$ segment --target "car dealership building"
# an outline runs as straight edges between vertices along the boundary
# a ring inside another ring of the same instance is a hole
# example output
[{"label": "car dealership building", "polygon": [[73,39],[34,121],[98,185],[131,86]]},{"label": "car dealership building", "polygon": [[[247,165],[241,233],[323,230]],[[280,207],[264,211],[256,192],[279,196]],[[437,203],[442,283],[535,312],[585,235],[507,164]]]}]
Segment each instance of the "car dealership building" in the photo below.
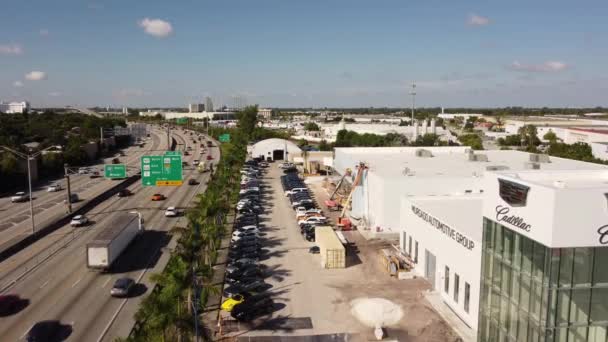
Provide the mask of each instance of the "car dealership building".
[{"label": "car dealership building", "polygon": [[[334,163],[337,172],[348,164],[354,171],[357,162],[365,164],[364,175],[352,198],[352,209],[357,217],[369,214],[368,221],[388,223],[399,235],[399,248],[415,261],[414,272],[426,278],[445,304],[478,336],[479,341],[607,341],[608,323],[608,182],[608,170],[605,166],[551,157],[547,158],[516,151],[483,151],[484,158],[470,157],[470,152],[449,148],[430,148],[426,153],[399,150],[358,153],[337,149]],[[390,165],[408,168],[403,172],[390,170]]]}]

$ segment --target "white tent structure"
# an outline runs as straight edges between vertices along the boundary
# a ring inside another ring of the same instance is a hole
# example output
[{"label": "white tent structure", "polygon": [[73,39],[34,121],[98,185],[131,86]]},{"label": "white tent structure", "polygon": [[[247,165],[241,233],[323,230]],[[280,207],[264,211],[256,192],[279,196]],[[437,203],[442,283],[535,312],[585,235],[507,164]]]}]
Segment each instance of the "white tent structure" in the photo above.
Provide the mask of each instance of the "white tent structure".
[{"label": "white tent structure", "polygon": [[302,151],[297,145],[290,141],[276,138],[263,140],[258,142],[251,147],[250,152],[251,157],[264,157],[265,160],[284,160],[293,161],[297,157],[301,157]]}]

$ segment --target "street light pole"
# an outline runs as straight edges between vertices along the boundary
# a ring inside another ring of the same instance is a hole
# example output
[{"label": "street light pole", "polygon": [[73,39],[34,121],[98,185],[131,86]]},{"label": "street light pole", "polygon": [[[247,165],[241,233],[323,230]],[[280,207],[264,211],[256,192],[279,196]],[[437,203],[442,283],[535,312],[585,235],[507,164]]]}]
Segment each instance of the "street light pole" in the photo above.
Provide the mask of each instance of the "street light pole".
[{"label": "street light pole", "polygon": [[29,192],[30,212],[31,220],[32,236],[35,232],[35,227],[34,214],[33,207],[32,192],[31,167],[30,163],[31,165],[32,158],[28,156],[27,162],[28,180]]},{"label": "street light pole", "polygon": [[69,173],[69,169],[68,164],[64,164],[64,169],[66,181],[67,193],[67,205],[68,213],[70,214],[72,213],[71,196],[71,187]]}]

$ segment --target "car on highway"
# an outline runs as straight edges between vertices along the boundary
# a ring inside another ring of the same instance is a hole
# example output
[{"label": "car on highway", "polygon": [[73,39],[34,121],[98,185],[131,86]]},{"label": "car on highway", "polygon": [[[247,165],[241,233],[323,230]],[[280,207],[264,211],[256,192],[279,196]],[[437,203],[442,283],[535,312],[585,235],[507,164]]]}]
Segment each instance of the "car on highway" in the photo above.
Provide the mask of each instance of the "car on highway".
[{"label": "car on highway", "polygon": [[118,158],[113,158],[112,160],[112,164],[118,164],[120,163],[120,159]]},{"label": "car on highway", "polygon": [[119,191],[117,195],[119,197],[127,197],[133,194],[132,193],[129,189],[123,189]]},{"label": "car on highway", "polygon": [[11,294],[5,295],[0,295],[0,316],[6,316],[14,314],[17,310],[22,300],[21,300],[19,296]]},{"label": "car on highway", "polygon": [[[34,324],[28,331],[24,339],[28,342],[38,342],[59,341],[63,341],[65,336],[58,336],[62,331],[64,327],[71,329],[69,326],[62,325],[59,321],[53,320],[48,320],[44,321],[40,321]],[[69,335],[67,332],[64,334]]]},{"label": "car on highway", "polygon": [[184,151],[183,154],[184,156],[188,156],[191,154],[187,151]]},{"label": "car on highway", "polygon": [[166,199],[166,197],[162,194],[154,194],[153,196],[152,194],[151,200],[154,201],[160,201]]},{"label": "car on highway", "polygon": [[27,201],[29,197],[25,192],[18,192],[10,198],[12,203],[23,202]]},{"label": "car on highway", "polygon": [[82,226],[88,224],[89,221],[87,217],[83,215],[75,215],[70,222],[70,225],[73,227],[77,227]]},{"label": "car on highway", "polygon": [[99,178],[101,175],[99,171],[92,171],[91,173],[90,171],[89,177],[93,179],[94,178]]},{"label": "car on highway", "polygon": [[168,207],[165,212],[165,217],[175,217],[179,215],[179,211],[174,207]]},{"label": "car on highway", "polygon": [[[70,201],[70,203],[75,203],[79,201],[80,199],[77,193],[71,193],[69,197]],[[63,203],[66,204],[67,204],[67,200],[64,200]]]},{"label": "car on highway", "polygon": [[90,171],[91,170],[87,167],[80,167],[78,170],[78,174],[81,175],[88,174]]},{"label": "car on highway", "polygon": [[126,278],[121,278],[117,279],[110,291],[110,295],[114,297],[124,297],[128,296],[135,284],[135,282],[133,279],[125,277]]},{"label": "car on highway", "polygon": [[62,186],[59,184],[52,184],[48,186],[47,191],[48,192],[56,192],[62,190]]},{"label": "car on highway", "polygon": [[196,159],[192,161],[192,165],[194,166],[198,166],[198,165],[200,162],[200,160]]},{"label": "car on highway", "polygon": [[197,185],[200,183],[195,179],[192,178],[188,180],[188,185]]},{"label": "car on highway", "polygon": [[206,159],[209,160],[213,160],[213,156],[210,154],[208,155],[207,155]]}]

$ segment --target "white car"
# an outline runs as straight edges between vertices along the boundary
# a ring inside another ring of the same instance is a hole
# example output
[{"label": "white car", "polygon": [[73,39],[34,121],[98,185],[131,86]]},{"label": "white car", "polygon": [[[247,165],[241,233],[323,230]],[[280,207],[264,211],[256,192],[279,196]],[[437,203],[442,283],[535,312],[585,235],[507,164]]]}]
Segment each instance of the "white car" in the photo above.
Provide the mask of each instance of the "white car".
[{"label": "white car", "polygon": [[198,166],[200,161],[198,160],[193,160],[192,165],[194,166]]},{"label": "white car", "polygon": [[24,202],[28,200],[28,195],[24,192],[18,192],[13,196],[11,198],[11,202],[13,203],[20,202]]},{"label": "white car", "polygon": [[292,163],[286,162],[281,164],[280,163],[279,168],[283,169],[287,169],[295,167],[296,166]]},{"label": "white car", "polygon": [[82,215],[77,215],[73,217],[70,223],[71,226],[74,227],[82,226],[88,223],[88,218]]},{"label": "white car", "polygon": [[327,221],[327,218],[322,216],[313,216],[311,217],[306,218],[308,219],[298,221],[298,225],[300,225],[312,223],[323,223]]},{"label": "white car", "polygon": [[60,184],[51,184],[53,185],[49,185],[47,189],[47,192],[56,192],[62,190],[62,188]]},{"label": "white car", "polygon": [[174,207],[168,207],[165,212],[165,217],[174,217],[178,216],[178,210]]},{"label": "white car", "polygon": [[260,233],[260,232],[259,228],[253,225],[249,226],[244,226],[237,229],[233,234],[234,237],[234,233],[239,232],[241,233],[238,235],[249,232],[257,233],[255,234]]},{"label": "white car", "polygon": [[298,207],[296,210],[296,217],[309,214],[322,214],[322,210],[318,209],[307,209],[304,207]]},{"label": "white car", "polygon": [[285,195],[286,197],[292,194],[294,194],[300,192],[305,192],[309,190],[306,188],[293,188],[293,189],[285,191]]},{"label": "white car", "polygon": [[87,174],[88,174],[90,170],[88,169],[90,168],[82,167],[78,169],[78,174],[82,175]]}]

